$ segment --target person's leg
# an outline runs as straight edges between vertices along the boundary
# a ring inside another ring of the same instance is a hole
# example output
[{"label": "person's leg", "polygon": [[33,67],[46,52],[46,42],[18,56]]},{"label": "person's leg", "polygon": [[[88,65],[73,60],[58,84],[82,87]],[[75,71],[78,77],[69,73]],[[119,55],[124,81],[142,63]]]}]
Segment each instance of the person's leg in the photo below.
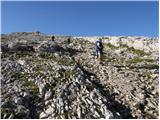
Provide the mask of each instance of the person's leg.
[{"label": "person's leg", "polygon": [[102,61],[103,54],[101,50],[100,53],[100,61]]},{"label": "person's leg", "polygon": [[98,50],[96,50],[96,59],[98,59]]},{"label": "person's leg", "polygon": [[99,56],[100,64],[102,61],[102,56],[103,58],[102,54],[102,51],[99,52]]},{"label": "person's leg", "polygon": [[100,51],[97,51],[97,64],[100,64]]}]

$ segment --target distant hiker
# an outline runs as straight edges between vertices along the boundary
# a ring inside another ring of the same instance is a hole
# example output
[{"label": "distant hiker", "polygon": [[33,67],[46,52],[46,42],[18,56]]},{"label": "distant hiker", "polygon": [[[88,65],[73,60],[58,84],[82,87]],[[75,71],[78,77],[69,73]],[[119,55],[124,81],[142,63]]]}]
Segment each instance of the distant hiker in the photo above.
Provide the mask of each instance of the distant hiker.
[{"label": "distant hiker", "polygon": [[67,41],[69,45],[71,41],[71,37],[70,36],[67,40]]},{"label": "distant hiker", "polygon": [[51,39],[53,41],[55,41],[55,36],[52,36]]},{"label": "distant hiker", "polygon": [[41,32],[36,30],[32,33],[36,36],[40,36]]},{"label": "distant hiker", "polygon": [[96,42],[96,53],[97,63],[100,64],[101,62],[103,52],[103,48],[102,39],[100,37]]},{"label": "distant hiker", "polygon": [[42,33],[39,31],[35,31],[36,36],[37,35],[40,35]]}]

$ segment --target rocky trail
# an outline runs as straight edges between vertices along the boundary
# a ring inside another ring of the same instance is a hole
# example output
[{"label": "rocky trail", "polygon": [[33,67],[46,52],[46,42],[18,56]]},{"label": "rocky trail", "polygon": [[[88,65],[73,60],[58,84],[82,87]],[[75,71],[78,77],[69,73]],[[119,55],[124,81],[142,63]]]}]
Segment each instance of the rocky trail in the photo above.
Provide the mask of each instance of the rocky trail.
[{"label": "rocky trail", "polygon": [[40,33],[28,33],[24,32],[22,33],[14,33],[7,35],[2,35],[1,38],[1,118],[5,119],[18,118],[35,118],[44,119],[49,118],[64,119],[84,118],[88,119],[93,118],[108,118],[115,119],[119,118],[124,119],[134,118],[143,119],[158,119],[159,93],[159,63],[158,65],[159,54],[158,39],[154,38],[136,37],[102,37],[104,44],[104,55],[102,64],[98,65],[96,64],[95,53],[95,40],[99,37],[72,37],[70,42],[67,41],[68,37],[66,36],[55,36],[55,41],[51,41],[51,36]]}]

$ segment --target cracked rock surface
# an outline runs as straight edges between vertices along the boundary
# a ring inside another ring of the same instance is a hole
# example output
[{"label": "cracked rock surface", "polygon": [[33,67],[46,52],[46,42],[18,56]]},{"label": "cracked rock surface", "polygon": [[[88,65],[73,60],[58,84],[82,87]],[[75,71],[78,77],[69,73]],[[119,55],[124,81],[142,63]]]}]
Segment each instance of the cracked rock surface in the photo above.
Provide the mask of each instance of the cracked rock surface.
[{"label": "cracked rock surface", "polygon": [[159,66],[158,61],[159,57],[158,42],[158,38],[134,37],[102,37],[104,44],[104,54],[102,60],[102,64],[98,65],[96,64],[95,53],[95,40],[99,37],[72,37],[69,43],[67,40],[68,36],[55,36],[55,41],[51,41],[51,36],[40,33],[32,33],[22,32],[20,33],[14,33],[7,35],[2,35],[1,41],[1,119],[13,119],[24,118],[28,119],[32,118],[45,119],[74,119],[78,118],[85,119],[93,119],[97,118],[116,119],[132,118],[145,119],[158,119],[159,93],[158,82],[159,74]]}]

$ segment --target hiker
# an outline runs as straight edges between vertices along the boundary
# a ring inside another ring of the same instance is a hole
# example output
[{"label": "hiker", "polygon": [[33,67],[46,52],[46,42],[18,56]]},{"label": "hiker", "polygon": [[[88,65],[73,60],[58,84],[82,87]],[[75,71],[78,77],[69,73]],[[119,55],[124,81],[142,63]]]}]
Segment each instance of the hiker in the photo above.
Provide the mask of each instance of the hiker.
[{"label": "hiker", "polygon": [[100,64],[101,64],[102,55],[103,53],[103,48],[102,39],[100,37],[96,42],[96,53],[97,63]]},{"label": "hiker", "polygon": [[69,45],[71,41],[71,37],[70,36],[67,40],[67,42]]},{"label": "hiker", "polygon": [[55,41],[55,36],[52,36],[51,39],[53,41]]}]

